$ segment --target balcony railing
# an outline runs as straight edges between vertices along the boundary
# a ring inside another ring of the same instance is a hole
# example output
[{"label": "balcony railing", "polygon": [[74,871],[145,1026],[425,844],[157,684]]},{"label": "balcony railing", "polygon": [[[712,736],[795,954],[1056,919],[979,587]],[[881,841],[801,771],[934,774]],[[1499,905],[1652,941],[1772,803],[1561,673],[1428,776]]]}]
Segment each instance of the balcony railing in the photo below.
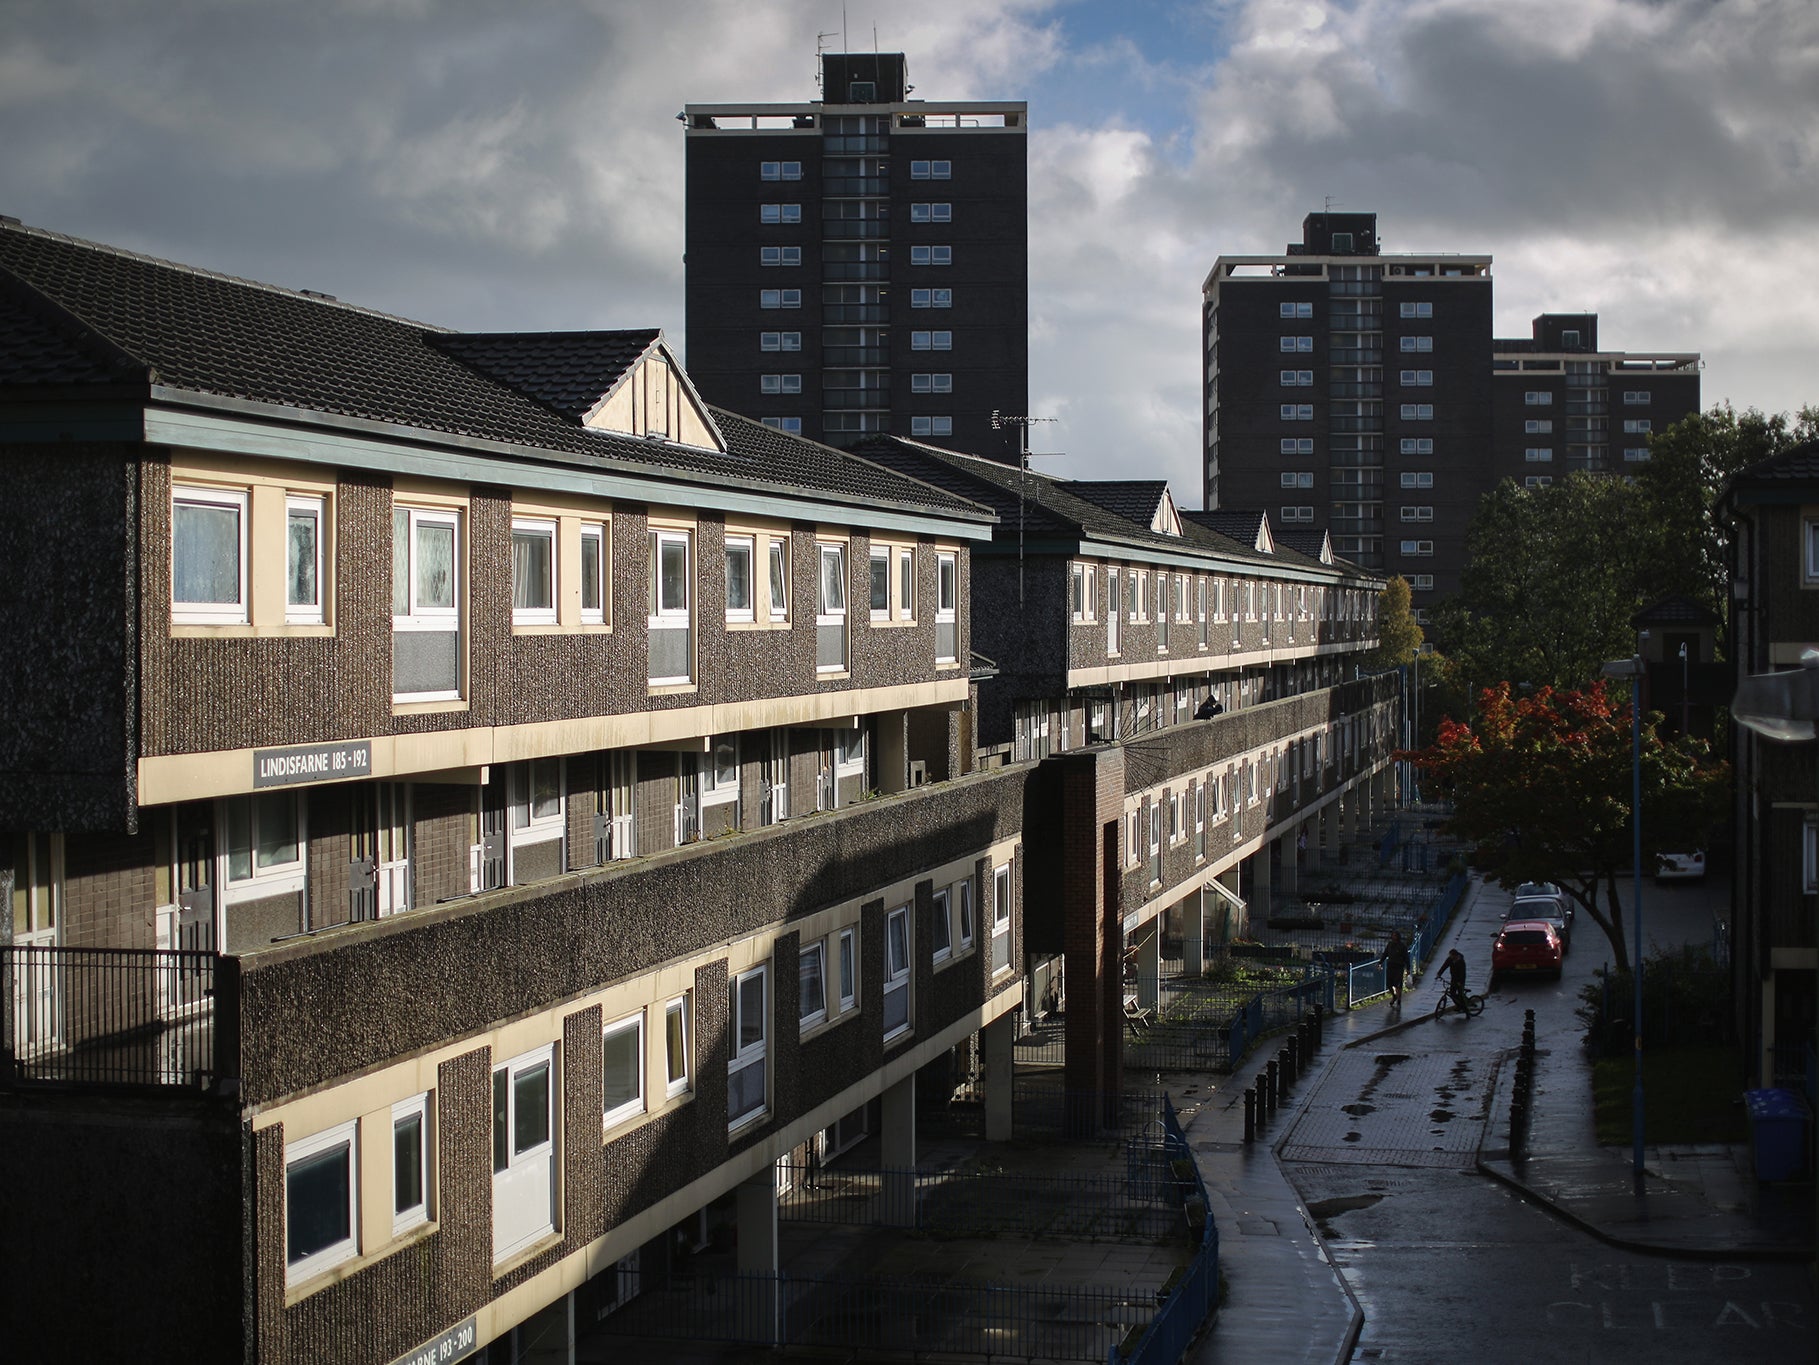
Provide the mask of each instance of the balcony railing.
[{"label": "balcony railing", "polygon": [[233,962],[206,951],[15,946],[0,948],[0,978],[6,985],[5,1079],[16,1082],[57,1082],[133,1086],[208,1088],[238,1071],[230,1024],[218,1028],[217,1021],[236,1017],[231,1000],[218,1009],[238,985]]}]

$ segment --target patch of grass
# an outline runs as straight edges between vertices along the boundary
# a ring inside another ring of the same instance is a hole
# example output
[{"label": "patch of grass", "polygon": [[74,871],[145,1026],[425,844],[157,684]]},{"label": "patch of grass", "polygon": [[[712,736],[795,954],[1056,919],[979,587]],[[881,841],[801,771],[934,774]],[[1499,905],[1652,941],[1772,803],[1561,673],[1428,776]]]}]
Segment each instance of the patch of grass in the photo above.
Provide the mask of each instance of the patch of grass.
[{"label": "patch of grass", "polygon": [[[1734,1046],[1722,1046],[1644,1051],[1645,1137],[1650,1143],[1741,1143],[1749,1137],[1741,1097],[1739,1056]],[[1631,1055],[1597,1059],[1593,1071],[1593,1102],[1597,1141],[1602,1145],[1621,1146],[1630,1142],[1634,1069]]]}]

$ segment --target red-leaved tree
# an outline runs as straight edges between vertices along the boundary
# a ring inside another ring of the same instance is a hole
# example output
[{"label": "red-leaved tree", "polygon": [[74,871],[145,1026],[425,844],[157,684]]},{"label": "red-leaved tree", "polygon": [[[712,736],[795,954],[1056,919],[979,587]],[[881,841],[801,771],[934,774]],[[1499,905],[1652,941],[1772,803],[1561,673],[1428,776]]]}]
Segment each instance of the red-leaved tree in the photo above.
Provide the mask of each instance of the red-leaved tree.
[{"label": "red-leaved tree", "polygon": [[[1427,772],[1429,790],[1454,803],[1448,830],[1474,846],[1476,866],[1509,887],[1524,881],[1551,881],[1561,886],[1605,932],[1618,962],[1628,962],[1617,881],[1631,869],[1632,721],[1629,705],[1614,704],[1601,680],[1583,692],[1540,688],[1531,695],[1515,695],[1507,682],[1483,691],[1471,724],[1444,719],[1432,746],[1406,755]],[[1658,714],[1644,713],[1641,734],[1641,785],[1645,871],[1656,851],[1706,848],[1728,801],[1729,765],[1713,761],[1700,740],[1667,745],[1657,735]]]}]

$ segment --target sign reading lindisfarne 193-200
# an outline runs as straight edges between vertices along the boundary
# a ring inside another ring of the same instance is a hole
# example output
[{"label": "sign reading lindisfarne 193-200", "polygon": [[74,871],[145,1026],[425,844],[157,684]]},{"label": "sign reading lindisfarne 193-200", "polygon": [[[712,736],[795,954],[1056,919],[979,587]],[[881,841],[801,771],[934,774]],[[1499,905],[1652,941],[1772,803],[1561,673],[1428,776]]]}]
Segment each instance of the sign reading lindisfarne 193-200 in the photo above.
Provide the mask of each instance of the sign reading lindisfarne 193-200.
[{"label": "sign reading lindisfarne 193-200", "polygon": [[371,775],[371,747],[369,741],[360,741],[254,750],[253,784],[256,789],[302,783],[364,778]]}]

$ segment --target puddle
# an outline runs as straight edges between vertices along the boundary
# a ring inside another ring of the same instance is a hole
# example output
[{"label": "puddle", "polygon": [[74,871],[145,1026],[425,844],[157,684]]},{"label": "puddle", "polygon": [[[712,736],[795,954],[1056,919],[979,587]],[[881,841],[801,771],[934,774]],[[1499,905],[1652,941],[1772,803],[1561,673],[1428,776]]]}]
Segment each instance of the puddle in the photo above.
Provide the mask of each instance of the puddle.
[{"label": "puddle", "polygon": [[1368,1103],[1357,1102],[1341,1106],[1342,1111],[1355,1117],[1360,1117],[1376,1112],[1376,1106]]},{"label": "puddle", "polygon": [[1453,1119],[1455,1115],[1452,1111],[1442,1108],[1437,1108],[1429,1113],[1430,1121],[1437,1123],[1444,1123]]},{"label": "puddle", "polygon": [[1347,1142],[1356,1142],[1360,1141],[1362,1136],[1360,1132],[1355,1131],[1349,1131],[1343,1136],[1343,1140]]}]

